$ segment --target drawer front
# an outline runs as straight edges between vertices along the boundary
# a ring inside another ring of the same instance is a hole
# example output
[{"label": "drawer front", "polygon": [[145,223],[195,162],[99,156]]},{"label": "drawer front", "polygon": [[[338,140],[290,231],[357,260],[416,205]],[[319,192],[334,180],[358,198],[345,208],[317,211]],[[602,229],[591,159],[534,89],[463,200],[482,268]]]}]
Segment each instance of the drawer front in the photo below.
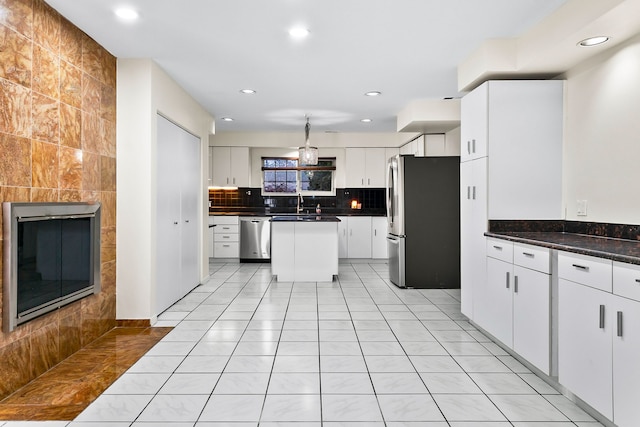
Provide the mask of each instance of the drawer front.
[{"label": "drawer front", "polygon": [[514,243],[514,264],[537,271],[549,274],[551,270],[550,265],[550,251],[549,249],[536,246],[518,243]]},{"label": "drawer front", "polygon": [[229,224],[217,224],[214,228],[214,233],[217,234],[229,234],[236,233],[236,235],[239,231],[239,227],[236,223],[235,225]]},{"label": "drawer front", "polygon": [[568,280],[608,292],[612,292],[612,261],[606,259],[571,253],[563,252],[559,252],[558,257],[558,274],[559,278]]},{"label": "drawer front", "polygon": [[487,238],[486,245],[487,256],[501,260],[509,263],[513,263],[513,250],[514,246],[512,242],[504,240],[491,238]]},{"label": "drawer front", "polygon": [[214,242],[239,242],[239,234],[235,233],[231,233],[233,234],[214,234]]},{"label": "drawer front", "polygon": [[618,295],[638,301],[640,301],[640,265],[629,264],[618,262],[613,262],[613,292]]},{"label": "drawer front", "polygon": [[213,216],[214,221],[212,222],[215,224],[225,224],[238,225],[239,221],[239,217],[237,216],[222,216],[216,215],[218,216]]},{"label": "drawer front", "polygon": [[214,258],[239,258],[239,242],[214,242]]}]

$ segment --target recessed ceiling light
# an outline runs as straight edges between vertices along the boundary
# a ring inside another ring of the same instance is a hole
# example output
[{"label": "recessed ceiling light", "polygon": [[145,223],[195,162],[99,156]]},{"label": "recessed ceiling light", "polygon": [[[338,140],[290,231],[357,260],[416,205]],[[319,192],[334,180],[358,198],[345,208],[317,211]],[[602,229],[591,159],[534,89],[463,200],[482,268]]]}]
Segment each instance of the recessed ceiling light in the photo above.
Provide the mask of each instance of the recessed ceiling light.
[{"label": "recessed ceiling light", "polygon": [[255,90],[251,89],[241,89],[240,92],[244,94],[255,94],[256,92]]},{"label": "recessed ceiling light", "polygon": [[307,37],[309,34],[309,30],[305,28],[301,27],[295,27],[289,30],[289,35],[294,38],[300,39],[301,38]]},{"label": "recessed ceiling light", "polygon": [[135,10],[131,8],[126,7],[122,7],[115,10],[116,17],[117,16],[123,20],[129,21],[133,21],[139,18],[139,13]]},{"label": "recessed ceiling light", "polygon": [[366,118],[359,120],[364,123],[368,123],[372,122],[372,119]]},{"label": "recessed ceiling light", "polygon": [[230,117],[222,117],[221,120],[223,121],[230,122],[234,121],[234,119]]},{"label": "recessed ceiling light", "polygon": [[373,97],[381,95],[381,92],[379,91],[370,91],[365,93],[365,96],[368,96]]},{"label": "recessed ceiling light", "polygon": [[609,38],[608,36],[596,36],[598,37],[594,37],[588,38],[583,40],[578,43],[578,46],[585,47],[589,47],[601,44],[606,42],[610,39]]}]

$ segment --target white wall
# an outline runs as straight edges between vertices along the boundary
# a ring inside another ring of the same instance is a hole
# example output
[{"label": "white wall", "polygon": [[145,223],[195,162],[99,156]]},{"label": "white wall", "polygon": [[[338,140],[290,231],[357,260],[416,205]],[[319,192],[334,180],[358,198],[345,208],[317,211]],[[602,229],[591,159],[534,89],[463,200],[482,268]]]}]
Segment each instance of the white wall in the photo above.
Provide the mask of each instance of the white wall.
[{"label": "white wall", "polygon": [[161,114],[198,137],[202,140],[201,171],[202,188],[200,202],[202,207],[200,222],[202,231],[199,239],[200,278],[208,277],[208,247],[204,238],[207,229],[208,211],[207,207],[208,145],[209,130],[213,128],[213,118],[154,63],[146,59],[119,59],[117,79],[117,250],[117,319],[150,319],[155,322],[155,276],[156,184],[155,175],[157,112]]},{"label": "white wall", "polygon": [[[571,220],[632,224],[640,224],[640,198],[638,192],[640,175],[640,35],[622,45],[567,72],[564,76],[567,80],[565,104],[564,183],[565,204],[567,208],[566,219]],[[577,216],[577,200],[587,200],[587,216]]]}]

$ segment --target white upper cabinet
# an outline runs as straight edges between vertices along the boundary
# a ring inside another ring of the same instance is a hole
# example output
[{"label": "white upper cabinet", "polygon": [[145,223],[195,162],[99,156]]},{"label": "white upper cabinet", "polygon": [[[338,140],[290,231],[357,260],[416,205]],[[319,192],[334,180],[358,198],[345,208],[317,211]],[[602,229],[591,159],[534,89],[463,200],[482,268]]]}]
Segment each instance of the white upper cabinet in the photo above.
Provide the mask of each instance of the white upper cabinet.
[{"label": "white upper cabinet", "polygon": [[524,218],[542,220],[563,218],[562,201],[562,146],[563,124],[563,81],[536,80],[532,81],[488,81],[463,98],[461,110],[461,162],[488,156],[488,217],[495,220]]},{"label": "white upper cabinet", "polygon": [[211,177],[211,185],[223,187],[250,187],[250,160],[248,147],[212,147],[211,150],[212,159],[211,163],[212,171],[210,171]]},{"label": "white upper cabinet", "polygon": [[487,156],[487,148],[488,122],[489,117],[488,110],[488,93],[489,83],[485,83],[465,96],[461,103],[461,162],[483,157]]},{"label": "white upper cabinet", "polygon": [[365,188],[369,187],[380,188],[385,187],[385,183],[386,163],[387,161],[385,148],[345,148],[346,158],[345,180],[347,188]]}]

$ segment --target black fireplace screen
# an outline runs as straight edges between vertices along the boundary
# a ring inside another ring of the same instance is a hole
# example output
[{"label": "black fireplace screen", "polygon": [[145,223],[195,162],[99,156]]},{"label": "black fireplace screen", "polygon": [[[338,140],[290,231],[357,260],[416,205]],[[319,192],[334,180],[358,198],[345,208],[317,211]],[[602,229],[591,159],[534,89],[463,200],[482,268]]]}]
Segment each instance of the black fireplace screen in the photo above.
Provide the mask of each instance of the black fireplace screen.
[{"label": "black fireplace screen", "polygon": [[20,324],[82,298],[100,291],[100,204],[74,203],[3,203],[4,223],[4,263],[3,322],[5,331],[10,331]]},{"label": "black fireplace screen", "polygon": [[91,285],[90,250],[91,241],[90,218],[58,219],[43,221],[19,222],[18,227],[18,281],[17,310],[19,315],[54,300],[71,295]]}]

